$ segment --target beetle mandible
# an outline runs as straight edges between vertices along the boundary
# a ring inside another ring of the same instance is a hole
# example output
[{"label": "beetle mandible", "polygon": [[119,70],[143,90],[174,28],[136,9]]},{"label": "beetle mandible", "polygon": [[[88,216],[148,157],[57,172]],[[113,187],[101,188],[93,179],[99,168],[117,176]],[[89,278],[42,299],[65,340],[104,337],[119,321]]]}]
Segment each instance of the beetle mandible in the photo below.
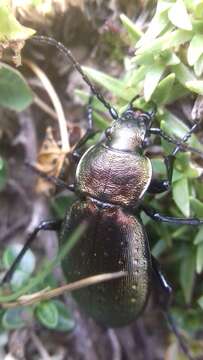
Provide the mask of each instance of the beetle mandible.
[{"label": "beetle mandible", "polygon": [[[8,281],[17,265],[40,230],[60,230],[59,238],[61,246],[82,221],[86,221],[89,225],[78,242],[62,262],[62,267],[67,280],[71,282],[90,276],[98,274],[125,271],[127,276],[78,290],[73,294],[82,308],[97,321],[107,326],[112,327],[124,326],[135,320],[144,309],[153,286],[157,287],[160,292],[160,304],[170,323],[171,321],[168,311],[171,293],[171,288],[161,271],[157,262],[150,253],[147,237],[139,212],[144,211],[147,215],[156,221],[174,224],[185,224],[196,226],[203,224],[203,220],[195,218],[174,218],[159,214],[153,209],[142,204],[143,197],[146,192],[159,193],[169,190],[172,180],[174,159],[177,152],[185,148],[184,144],[196,129],[200,120],[196,122],[179,142],[165,134],[160,128],[152,128],[152,123],[156,111],[146,112],[136,108],[133,105],[135,98],[133,98],[126,110],[119,116],[117,112],[96,89],[74,58],[70,51],[53,39],[41,36],[35,36],[36,40],[54,45],[68,57],[90,87],[91,91],[103,104],[108,110],[114,121],[110,127],[106,129],[103,139],[95,145],[88,149],[81,157],[77,166],[74,185],[65,186],[78,195],[79,200],[75,202],[66,218],[62,221],[43,221],[28,238],[24,247],[3,279],[3,283]],[[152,167],[150,159],[143,155],[142,151],[146,140],[153,133],[176,145],[171,155],[165,156],[165,161],[167,177],[165,180],[153,179],[152,174]],[[79,151],[93,133],[91,96],[88,108],[88,128],[86,133],[75,148],[75,155],[79,155]],[[180,337],[176,333],[184,351],[186,351]]]}]

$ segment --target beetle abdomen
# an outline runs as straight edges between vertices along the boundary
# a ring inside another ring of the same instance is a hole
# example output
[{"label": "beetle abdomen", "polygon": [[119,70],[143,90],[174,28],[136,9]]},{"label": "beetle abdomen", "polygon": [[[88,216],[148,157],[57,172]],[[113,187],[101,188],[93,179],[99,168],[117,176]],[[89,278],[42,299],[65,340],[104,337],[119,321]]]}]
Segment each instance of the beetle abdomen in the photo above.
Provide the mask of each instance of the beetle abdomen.
[{"label": "beetle abdomen", "polygon": [[125,277],[112,280],[84,288],[73,293],[74,296],[81,307],[92,317],[97,321],[108,326],[123,326],[134,320],[142,310],[146,303],[149,291],[151,265],[147,240],[141,224],[135,217],[125,212],[120,207],[111,207],[103,209],[90,200],[82,202],[78,202],[73,205],[70,216],[68,230],[61,240],[66,241],[70,231],[74,230],[83,220],[88,221],[89,226],[81,238],[73,249],[63,261],[62,266],[67,279],[70,282],[94,275],[99,274],[120,271],[127,271],[129,275]]}]

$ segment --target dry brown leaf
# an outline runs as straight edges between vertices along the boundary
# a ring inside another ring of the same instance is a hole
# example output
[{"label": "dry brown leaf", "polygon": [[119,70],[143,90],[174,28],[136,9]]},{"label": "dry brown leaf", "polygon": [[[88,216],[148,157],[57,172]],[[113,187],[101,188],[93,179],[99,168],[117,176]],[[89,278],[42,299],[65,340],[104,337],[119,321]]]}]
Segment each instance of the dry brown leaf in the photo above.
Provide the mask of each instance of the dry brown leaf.
[{"label": "dry brown leaf", "polygon": [[[54,138],[52,128],[48,127],[46,131],[45,137],[41,147],[38,155],[36,165],[35,163],[36,168],[46,174],[46,175],[58,177],[59,176],[63,166],[67,153],[64,153],[58,145]],[[43,178],[38,178],[36,186],[36,192],[38,193],[49,194],[51,190],[55,189],[55,185],[48,181]]]}]

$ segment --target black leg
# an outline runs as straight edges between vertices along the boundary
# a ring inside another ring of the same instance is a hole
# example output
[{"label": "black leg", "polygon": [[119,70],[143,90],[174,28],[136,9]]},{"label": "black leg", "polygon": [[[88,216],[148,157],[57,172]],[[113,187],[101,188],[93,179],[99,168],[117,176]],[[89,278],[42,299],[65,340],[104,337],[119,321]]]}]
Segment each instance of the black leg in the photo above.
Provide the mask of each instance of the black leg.
[{"label": "black leg", "polygon": [[9,281],[11,278],[17,266],[23,257],[26,252],[30,247],[32,243],[36,237],[39,231],[43,230],[46,231],[55,231],[60,230],[62,224],[62,220],[50,220],[46,221],[42,221],[33,231],[28,237],[21,251],[16,258],[13,263],[9,270],[6,273],[1,281],[1,284],[5,284],[4,283]]},{"label": "black leg", "polygon": [[152,256],[152,278],[153,284],[157,291],[156,292],[158,303],[158,304],[163,312],[172,331],[176,337],[181,348],[183,352],[187,357],[189,360],[193,360],[193,358],[190,354],[188,349],[184,342],[172,317],[169,311],[170,306],[171,302],[172,290],[171,286],[168,283],[166,278],[162,272],[159,265],[158,261]]},{"label": "black leg", "polygon": [[163,273],[161,272],[159,263],[158,262],[153,256],[151,256],[152,264],[153,275],[153,279],[155,279],[155,284],[157,284],[157,287],[160,287],[160,295],[157,300],[158,300],[159,306],[163,309],[167,310],[169,307],[171,303],[172,289],[168,282],[167,281]]},{"label": "black leg", "polygon": [[167,178],[163,180],[156,179],[152,179],[148,189],[147,188],[147,192],[156,194],[157,193],[161,193],[166,191],[170,189],[172,181],[173,171],[173,169],[175,158],[173,155],[169,155],[164,158],[165,167],[166,167]]},{"label": "black leg", "polygon": [[68,184],[59,178],[51,175],[49,175],[40,170],[34,165],[33,165],[30,163],[26,162],[25,165],[27,166],[35,173],[49,182],[50,182],[54,184],[58,187],[64,189],[74,192],[75,192],[75,188],[74,184]]},{"label": "black leg", "polygon": [[[203,155],[202,151],[199,150],[185,143],[185,142],[188,138],[188,133],[186,133],[187,136],[183,143],[183,139],[179,139],[173,138],[166,134],[162,129],[158,128],[151,128],[148,130],[148,134],[150,135],[152,134],[157,135],[161,137],[165,140],[175,145],[178,149],[176,152],[181,150],[182,151],[190,151],[196,153],[200,156],[202,157]],[[193,126],[189,132],[191,132],[192,128],[194,128],[193,129],[192,133],[197,126],[195,122],[195,127]],[[175,152],[175,149],[174,150],[173,152]]]},{"label": "black leg", "polygon": [[88,124],[86,132],[77,144],[73,152],[73,156],[75,159],[79,159],[81,156],[81,155],[80,151],[84,144],[90,139],[98,132],[94,130],[93,129],[93,116],[92,104],[93,96],[90,96],[89,99],[87,110],[87,122]]},{"label": "black leg", "polygon": [[[186,142],[199,125],[201,120],[202,119],[198,119],[188,132],[184,135],[182,139],[177,140],[172,138],[169,136],[162,130],[158,128],[151,128],[147,131],[149,135],[153,134],[158,135],[169,142],[175,144],[176,146],[170,155],[166,156],[164,160],[166,167],[167,175],[167,179],[163,180],[153,179],[152,180],[148,189],[148,192],[153,193],[160,193],[169,190],[171,185],[173,173],[173,168],[175,159],[175,155],[180,151],[184,151],[187,150],[199,153],[199,151],[193,148],[190,148],[186,143]],[[203,155],[201,152],[200,151],[200,155]]]},{"label": "black leg", "polygon": [[184,136],[181,140],[181,142],[182,143],[180,144],[178,145],[177,145],[175,149],[174,149],[172,154],[175,156],[181,149],[181,145],[185,143],[191,136],[200,124],[200,123],[202,120],[202,118],[199,119],[198,118],[191,128]]},{"label": "black leg", "polygon": [[154,220],[160,222],[164,222],[172,224],[187,225],[198,226],[202,224],[203,224],[203,219],[193,218],[179,218],[162,215],[150,207],[142,206],[141,209],[150,217]]}]

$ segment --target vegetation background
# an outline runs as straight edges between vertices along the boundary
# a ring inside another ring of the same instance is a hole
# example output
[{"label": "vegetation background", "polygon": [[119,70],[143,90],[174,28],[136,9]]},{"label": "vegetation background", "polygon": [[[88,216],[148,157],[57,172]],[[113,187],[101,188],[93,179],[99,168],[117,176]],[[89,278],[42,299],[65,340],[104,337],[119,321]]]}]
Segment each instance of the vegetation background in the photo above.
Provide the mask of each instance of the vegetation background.
[{"label": "vegetation background", "polygon": [[[0,216],[2,257],[0,263],[2,274],[9,266],[29,232],[43,219],[63,216],[65,210],[75,200],[70,194],[59,190],[40,179],[25,165],[25,161],[35,164],[48,174],[59,175],[70,184],[74,173],[74,165],[71,160],[70,152],[83,133],[86,126],[85,115],[85,104],[88,98],[89,89],[80,76],[56,49],[28,40],[35,28],[37,33],[50,36],[60,41],[70,48],[79,62],[85,66],[85,71],[100,85],[102,90],[120,112],[135,94],[143,96],[136,104],[147,109],[146,102],[153,100],[158,106],[156,124],[172,136],[181,138],[197,117],[202,116],[203,72],[203,4],[202,0],[152,1],[119,0],[115,1],[69,1],[32,0],[19,3],[4,1],[0,3],[0,45],[2,60],[0,71]],[[55,262],[48,260],[57,257],[57,235],[50,233],[42,233],[34,245],[32,251],[28,252],[11,281],[12,296],[2,291],[0,301],[6,309],[1,308],[0,357],[7,359],[55,359],[94,360],[185,359],[158,308],[153,295],[143,316],[130,326],[122,329],[105,329],[96,324],[82,313],[69,295],[28,306],[8,309],[7,303],[16,299],[17,295],[58,287],[64,280],[59,267],[53,269]],[[198,359],[203,359],[202,321],[203,315],[203,228],[194,228],[157,224],[143,216],[153,254],[158,258],[174,290],[172,313],[189,348]],[[202,139],[202,124],[196,134],[188,142],[197,151],[180,153],[176,160],[172,191],[163,195],[145,196],[145,201],[161,212],[175,216],[195,216],[203,218]],[[156,137],[146,152],[153,160],[154,171],[157,176],[164,177],[163,155],[169,153],[173,148]],[[111,122],[100,103],[94,100],[94,114],[95,126],[101,131]],[[26,45],[21,53],[25,41]]]}]

